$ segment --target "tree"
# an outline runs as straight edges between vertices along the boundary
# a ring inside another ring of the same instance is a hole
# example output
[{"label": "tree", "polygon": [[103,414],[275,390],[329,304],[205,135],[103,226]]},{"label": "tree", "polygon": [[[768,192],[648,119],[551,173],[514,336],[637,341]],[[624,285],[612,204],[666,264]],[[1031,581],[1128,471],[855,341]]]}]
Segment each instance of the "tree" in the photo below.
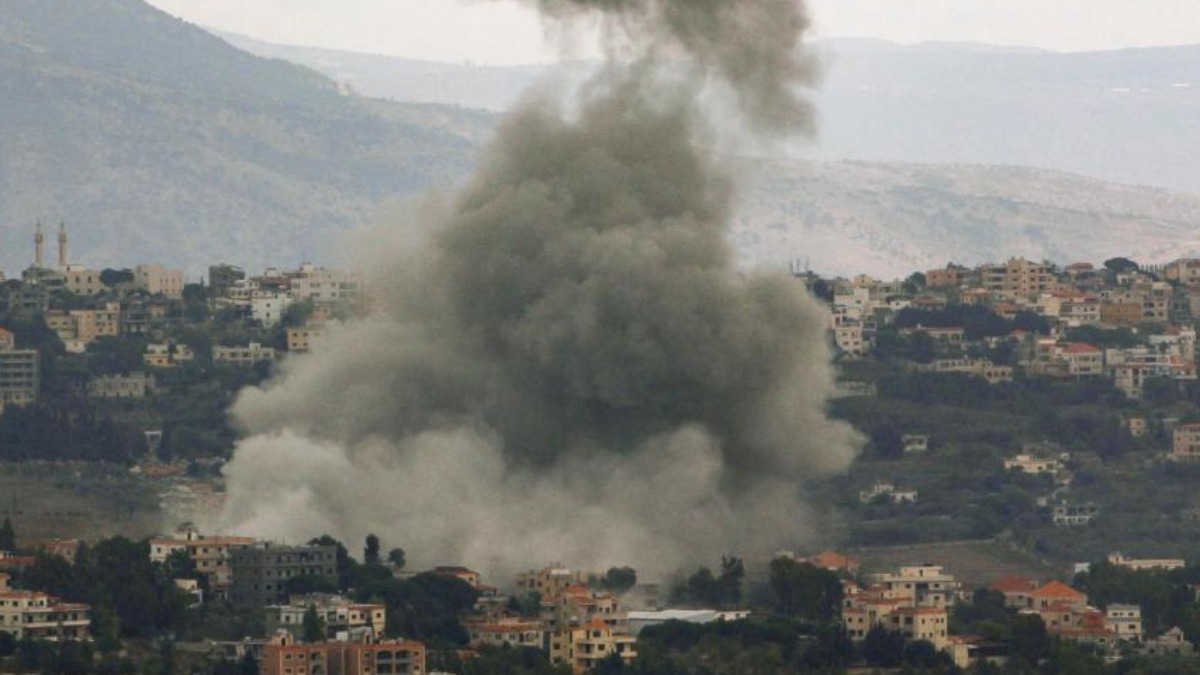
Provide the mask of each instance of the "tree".
[{"label": "tree", "polygon": [[1050,637],[1040,616],[1035,614],[1019,614],[1012,619],[1012,637],[1011,646],[1014,654],[1023,658],[1030,664],[1035,664],[1049,656],[1052,644]]},{"label": "tree", "polygon": [[903,634],[889,630],[877,624],[869,630],[864,640],[862,650],[863,657],[870,663],[877,666],[889,668],[899,666],[903,659],[906,641]]},{"label": "tree", "polygon": [[615,594],[619,595],[624,593],[635,586],[637,582],[637,575],[635,570],[630,567],[612,567],[606,573],[601,584],[604,589]]},{"label": "tree", "polygon": [[906,294],[911,296],[917,294],[925,289],[927,285],[927,280],[926,275],[920,272],[914,272],[906,278],[902,285],[903,290]]},{"label": "tree", "polygon": [[736,606],[741,602],[742,592],[742,584],[745,574],[744,564],[741,558],[733,556],[722,556],[722,572],[717,581],[719,589],[719,603],[723,606]]},{"label": "tree", "polygon": [[380,540],[375,534],[368,534],[365,539],[364,556],[364,563],[369,564],[380,564],[380,549],[381,545]]},{"label": "tree", "polygon": [[1122,257],[1115,257],[1104,261],[1103,266],[1113,274],[1135,271],[1139,268],[1139,264],[1132,260]]},{"label": "tree", "polygon": [[388,553],[387,558],[388,562],[396,569],[403,569],[406,563],[406,554],[403,548],[396,547],[391,549]]},{"label": "tree", "polygon": [[310,643],[322,641],[325,637],[325,627],[323,621],[317,612],[315,605],[310,605],[303,616],[303,624],[302,629],[304,641]]},{"label": "tree", "polygon": [[842,598],[842,586],[836,574],[807,563],[798,563],[790,558],[778,557],[770,563],[769,583],[775,611],[789,618],[797,618],[830,623],[836,618]]},{"label": "tree", "polygon": [[15,531],[10,519],[6,516],[1,526],[0,524],[0,551],[4,551],[13,552],[17,549]]}]

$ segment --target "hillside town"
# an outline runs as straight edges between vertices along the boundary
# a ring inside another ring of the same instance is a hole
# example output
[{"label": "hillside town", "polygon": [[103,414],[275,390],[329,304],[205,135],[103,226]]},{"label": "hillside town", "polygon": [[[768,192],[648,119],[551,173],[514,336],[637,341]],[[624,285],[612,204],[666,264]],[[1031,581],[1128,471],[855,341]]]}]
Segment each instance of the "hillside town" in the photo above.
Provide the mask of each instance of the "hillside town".
[{"label": "hillside town", "polygon": [[[67,513],[45,514],[2,493],[5,528],[0,531],[0,637],[0,666],[45,667],[37,644],[93,644],[107,658],[166,659],[168,653],[138,655],[131,646],[157,626],[175,625],[169,658],[186,660],[196,672],[277,674],[470,672],[515,650],[539,654],[549,672],[647,672],[650,658],[678,662],[701,658],[700,635],[741,643],[770,621],[795,621],[785,649],[792,667],[875,668],[918,667],[984,672],[1060,659],[1100,665],[1180,658],[1200,669],[1193,646],[1200,637],[1200,576],[1188,561],[1199,552],[1186,537],[1165,537],[1147,519],[1132,533],[1113,509],[1112,475],[1172,497],[1171,532],[1192,532],[1200,511],[1187,479],[1200,451],[1195,342],[1200,309],[1200,259],[1149,267],[1117,257],[1098,266],[1026,261],[915,272],[904,280],[828,279],[796,267],[792,275],[828,305],[829,337],[841,374],[832,410],[865,434],[864,455],[848,475],[817,489],[818,502],[849,524],[821,537],[843,550],[738,558],[653,580],[639,579],[632,568],[587,571],[531,559],[524,574],[486,579],[466,560],[411,572],[399,547],[384,555],[372,534],[359,561],[328,535],[302,544],[202,532],[192,526],[133,540],[88,537]],[[56,262],[46,260],[44,231],[34,230],[32,264],[16,278],[0,281],[0,458],[15,477],[23,467],[79,473],[87,465],[119,467],[121,491],[149,491],[154,523],[201,521],[224,505],[222,467],[237,437],[224,412],[240,388],[264,382],[281,361],[324,348],[324,335],[373,311],[370,291],[355,273],[305,264],[252,276],[229,264],[214,264],[195,282],[160,262],[102,271],[70,261],[66,227],[58,228]],[[1001,566],[957,569],[956,557],[863,564],[857,559],[896,545],[961,541],[1009,547],[1023,555],[1019,574]],[[102,559],[132,570],[123,585],[147,584],[162,613],[145,617],[104,591]]]}]

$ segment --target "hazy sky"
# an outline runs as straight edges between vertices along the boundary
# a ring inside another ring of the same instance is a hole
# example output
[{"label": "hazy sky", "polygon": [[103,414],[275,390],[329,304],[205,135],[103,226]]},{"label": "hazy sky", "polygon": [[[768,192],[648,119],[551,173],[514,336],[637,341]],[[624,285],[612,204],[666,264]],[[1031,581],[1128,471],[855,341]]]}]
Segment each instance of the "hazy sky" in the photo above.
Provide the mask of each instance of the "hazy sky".
[{"label": "hazy sky", "polygon": [[[531,11],[512,3],[493,0],[149,0],[152,4],[193,22],[270,41],[438,60],[513,64],[550,59],[555,52],[544,44],[542,29]],[[1039,47],[1063,51],[1097,50],[1134,46],[1200,43],[1200,11],[1195,0],[810,0],[818,37],[865,36],[904,42],[939,41],[972,41]]]}]

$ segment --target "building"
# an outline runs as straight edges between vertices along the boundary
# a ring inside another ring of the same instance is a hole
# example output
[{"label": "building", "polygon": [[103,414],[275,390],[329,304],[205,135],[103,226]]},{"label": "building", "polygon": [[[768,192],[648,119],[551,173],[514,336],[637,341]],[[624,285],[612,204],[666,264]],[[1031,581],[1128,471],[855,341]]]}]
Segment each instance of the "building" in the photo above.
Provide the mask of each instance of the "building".
[{"label": "building", "polygon": [[[21,407],[32,403],[38,399],[40,388],[40,357],[37,350],[24,350],[0,346],[0,400],[7,406]],[[7,335],[3,341],[4,346],[14,344],[11,333],[5,331]]]},{"label": "building", "polygon": [[548,633],[541,621],[514,617],[501,617],[493,619],[485,619],[467,622],[467,627],[470,634],[470,642],[472,647],[490,646],[495,647],[524,647],[540,649],[546,649]]},{"label": "building", "polygon": [[230,347],[216,346],[212,347],[212,359],[214,363],[221,364],[247,366],[262,362],[274,361],[276,357],[276,349],[269,347],[264,347],[259,343],[252,342],[245,346],[234,346]]},{"label": "building", "polygon": [[1051,289],[1055,279],[1050,264],[1033,262],[1023,259],[1013,258],[1003,265],[984,265],[978,269],[983,287],[997,297],[1012,298],[1032,298]]},{"label": "building", "polygon": [[358,629],[367,629],[371,634],[382,635],[386,624],[386,605],[375,603],[354,603],[338,595],[320,594],[308,594],[301,596],[293,596],[287,604],[267,606],[265,617],[269,633],[281,629],[291,630],[302,629],[305,616],[310,610],[314,610],[324,626],[327,638],[338,638],[339,634],[347,634]]},{"label": "building", "polygon": [[170,368],[183,363],[194,361],[194,354],[187,344],[173,343],[159,343],[147,344],[143,360],[146,366],[159,368]]},{"label": "building", "polygon": [[195,564],[196,570],[208,578],[210,595],[217,599],[227,599],[232,582],[231,551],[252,545],[257,541],[250,537],[222,536],[206,536],[193,529],[183,529],[168,537],[152,538],[149,542],[151,560],[160,563],[165,562],[171,554],[177,551],[184,551]]},{"label": "building", "polygon": [[74,337],[86,343],[101,337],[118,337],[121,333],[121,308],[119,303],[105,303],[103,307],[97,309],[83,310],[73,310],[68,313],[74,323]]},{"label": "building", "polygon": [[336,546],[290,546],[261,542],[253,545],[231,549],[229,558],[232,575],[231,600],[238,604],[263,606],[285,604],[289,599],[287,580],[299,576],[316,576],[336,584],[338,577]]},{"label": "building", "polygon": [[578,673],[591,671],[598,663],[616,653],[626,664],[636,659],[636,639],[631,633],[619,631],[601,618],[597,617],[579,624],[565,626],[555,631],[550,637],[549,657],[552,663],[569,665],[573,671]]},{"label": "building", "polygon": [[288,328],[286,332],[287,340],[287,350],[291,353],[301,353],[311,351],[315,344],[319,343],[324,333],[324,327],[294,327]]},{"label": "building", "polygon": [[87,384],[87,396],[93,398],[107,398],[140,399],[153,392],[156,383],[154,376],[139,372],[135,372],[127,375],[102,375],[94,378]]},{"label": "building", "polygon": [[946,607],[954,604],[962,592],[961,583],[953,575],[947,574],[942,566],[925,563],[900,567],[898,572],[872,575],[869,579],[871,584],[883,589],[894,597],[910,597],[914,606],[928,607],[926,606]]},{"label": "building", "polygon": [[1034,580],[1018,575],[1005,575],[995,580],[988,588],[1004,595],[1006,607],[1018,609],[1028,609],[1033,607],[1032,594],[1040,587]]},{"label": "building", "polygon": [[922,434],[903,434],[901,438],[904,453],[922,453],[928,451],[929,445],[929,439],[928,435]]},{"label": "building", "polygon": [[208,267],[208,285],[210,297],[215,298],[225,298],[230,290],[236,283],[246,280],[246,274],[242,268],[227,264],[221,264]]},{"label": "building", "polygon": [[1145,641],[1142,648],[1142,653],[1150,657],[1172,655],[1190,657],[1195,653],[1194,647],[1186,638],[1182,630],[1177,627],[1173,627],[1162,635]]},{"label": "building", "polygon": [[11,332],[1,327],[0,328],[0,352],[5,351],[9,351],[15,349],[16,344],[15,339],[15,335]]},{"label": "building", "polygon": [[268,291],[256,291],[251,294],[250,303],[250,317],[263,328],[269,328],[274,326],[282,320],[284,314],[292,303],[292,299],[285,294]]},{"label": "building", "polygon": [[90,607],[85,604],[64,602],[45,593],[25,590],[15,590],[8,588],[8,575],[0,573],[0,632],[6,632],[19,640],[25,638],[56,641],[61,640],[87,640],[90,636]]},{"label": "building", "polygon": [[184,283],[183,270],[168,268],[155,264],[142,264],[136,266],[134,270],[134,278],[135,287],[143,290],[153,295],[163,295],[169,298],[176,299],[182,298]]},{"label": "building", "polygon": [[383,640],[368,636],[358,636],[342,641],[328,641],[317,643],[300,643],[287,630],[279,630],[262,647],[259,675],[424,675],[426,671],[426,650],[423,643],[405,640]]},{"label": "building", "polygon": [[82,265],[68,265],[59,269],[65,286],[72,294],[84,296],[93,296],[101,293],[107,289],[102,281],[100,272]]},{"label": "building", "polygon": [[928,372],[949,373],[953,372],[973,375],[984,378],[990,384],[996,384],[1002,382],[1009,382],[1013,381],[1014,369],[1010,366],[998,365],[987,359],[955,358],[937,359],[926,365],[920,367],[920,369]]},{"label": "building", "polygon": [[1153,570],[1162,570],[1167,571],[1184,568],[1186,564],[1185,559],[1133,559],[1127,558],[1119,551],[1108,554],[1107,561],[1112,565],[1136,571]]},{"label": "building", "polygon": [[869,503],[877,500],[889,502],[893,504],[915,504],[918,500],[919,495],[917,490],[899,490],[889,481],[880,481],[876,482],[869,490],[860,491],[860,502]]},{"label": "building", "polygon": [[1195,423],[1176,426],[1173,432],[1173,445],[1169,458],[1178,461],[1195,461],[1200,459],[1200,424]]},{"label": "building", "polygon": [[858,574],[860,564],[858,559],[829,550],[825,550],[807,558],[797,559],[797,562],[809,564],[819,568],[850,575]]},{"label": "building", "polygon": [[1105,611],[1105,621],[1107,629],[1116,634],[1118,640],[1122,640],[1140,642],[1143,637],[1143,626],[1141,609],[1138,605],[1120,604],[1110,604]]},{"label": "building", "polygon": [[1075,504],[1067,503],[1053,505],[1052,514],[1052,521],[1055,526],[1070,527],[1085,526],[1093,522],[1100,513],[1100,507],[1092,503]]},{"label": "building", "polygon": [[1024,473],[1036,475],[1043,474],[1055,475],[1064,468],[1063,462],[1058,458],[1042,458],[1023,453],[1007,459],[1003,462],[1005,470],[1018,470]]},{"label": "building", "polygon": [[529,592],[535,592],[544,597],[564,593],[568,588],[584,583],[585,579],[582,573],[571,570],[560,565],[552,565],[541,569],[523,573],[517,576],[517,584],[520,589]]}]

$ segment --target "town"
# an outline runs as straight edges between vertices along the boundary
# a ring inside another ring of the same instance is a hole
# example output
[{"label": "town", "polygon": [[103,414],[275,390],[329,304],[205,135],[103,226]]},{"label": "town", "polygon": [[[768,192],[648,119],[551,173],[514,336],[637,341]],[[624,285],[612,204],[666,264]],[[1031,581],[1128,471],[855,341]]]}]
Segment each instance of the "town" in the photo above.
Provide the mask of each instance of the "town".
[{"label": "town", "polygon": [[486,579],[473,569],[487,561],[453,560],[413,572],[405,550],[368,537],[359,556],[328,535],[293,544],[203,531],[194,526],[223,508],[222,468],[238,437],[225,412],[241,389],[266,382],[280,362],[323,348],[325,335],[375,311],[370,287],[355,273],[305,263],[252,276],[232,265],[214,263],[197,283],[158,261],[101,271],[69,259],[67,228],[58,227],[56,262],[45,258],[46,232],[33,230],[33,263],[16,278],[0,280],[0,462],[0,668],[21,672],[199,672],[277,675],[552,672],[711,673],[887,671],[970,672],[1105,672],[1106,668],[1145,667],[1144,672],[1200,672],[1193,645],[1200,637],[1198,542],[1200,418],[1195,342],[1200,310],[1200,259],[1148,266],[1122,258],[1065,265],[1019,259],[971,268],[952,264],[896,280],[824,278],[796,264],[790,273],[828,306],[830,344],[841,376],[829,411],[862,431],[865,448],[848,475],[806,487],[822,525],[819,543],[779,542],[780,551],[704,561],[664,579],[642,579],[632,567],[590,570],[529,559],[526,573]]}]

